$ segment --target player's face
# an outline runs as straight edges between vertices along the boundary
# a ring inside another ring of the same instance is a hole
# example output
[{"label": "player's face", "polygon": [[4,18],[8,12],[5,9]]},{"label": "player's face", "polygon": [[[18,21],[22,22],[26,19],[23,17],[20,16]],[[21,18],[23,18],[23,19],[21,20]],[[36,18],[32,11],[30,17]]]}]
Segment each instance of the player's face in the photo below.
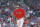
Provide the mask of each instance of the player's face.
[{"label": "player's face", "polygon": [[20,5],[18,3],[17,7],[20,8]]}]

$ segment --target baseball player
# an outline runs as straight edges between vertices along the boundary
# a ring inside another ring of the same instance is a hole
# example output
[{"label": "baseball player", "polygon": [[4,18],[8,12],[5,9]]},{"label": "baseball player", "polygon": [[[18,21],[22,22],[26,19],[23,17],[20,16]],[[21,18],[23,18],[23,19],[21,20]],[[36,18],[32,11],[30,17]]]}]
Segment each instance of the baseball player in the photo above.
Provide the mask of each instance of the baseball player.
[{"label": "baseball player", "polygon": [[21,5],[19,4],[17,4],[17,9],[15,9],[15,11],[13,13],[13,17],[11,18],[15,18],[16,15],[17,21],[17,25],[18,27],[22,27],[24,22],[24,19],[26,19],[25,14],[25,10],[19,6]]}]

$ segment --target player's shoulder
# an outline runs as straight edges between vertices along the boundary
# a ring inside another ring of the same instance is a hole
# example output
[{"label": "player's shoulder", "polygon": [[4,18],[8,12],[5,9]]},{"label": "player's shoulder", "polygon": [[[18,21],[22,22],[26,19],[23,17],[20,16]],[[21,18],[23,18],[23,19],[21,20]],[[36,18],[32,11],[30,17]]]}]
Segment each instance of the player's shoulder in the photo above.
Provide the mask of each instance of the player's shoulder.
[{"label": "player's shoulder", "polygon": [[20,9],[25,10],[23,8]]},{"label": "player's shoulder", "polygon": [[22,11],[26,11],[22,8],[21,9]]},{"label": "player's shoulder", "polygon": [[17,10],[17,9],[18,8],[14,9]]},{"label": "player's shoulder", "polygon": [[24,11],[23,7],[22,10]]}]

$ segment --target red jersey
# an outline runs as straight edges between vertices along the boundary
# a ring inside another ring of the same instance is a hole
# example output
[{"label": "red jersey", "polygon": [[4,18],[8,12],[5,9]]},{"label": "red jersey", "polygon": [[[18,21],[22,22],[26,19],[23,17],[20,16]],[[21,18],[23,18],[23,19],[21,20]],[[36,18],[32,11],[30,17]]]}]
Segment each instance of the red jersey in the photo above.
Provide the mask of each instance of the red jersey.
[{"label": "red jersey", "polygon": [[0,20],[1,22],[1,17]]},{"label": "red jersey", "polygon": [[28,21],[26,19],[25,24],[28,24]]},{"label": "red jersey", "polygon": [[13,21],[15,19],[12,18],[11,20]]},{"label": "red jersey", "polygon": [[17,19],[24,17],[22,16],[25,15],[25,10],[21,8],[19,9],[21,10],[15,9],[15,10],[13,14],[14,15],[15,15]]}]

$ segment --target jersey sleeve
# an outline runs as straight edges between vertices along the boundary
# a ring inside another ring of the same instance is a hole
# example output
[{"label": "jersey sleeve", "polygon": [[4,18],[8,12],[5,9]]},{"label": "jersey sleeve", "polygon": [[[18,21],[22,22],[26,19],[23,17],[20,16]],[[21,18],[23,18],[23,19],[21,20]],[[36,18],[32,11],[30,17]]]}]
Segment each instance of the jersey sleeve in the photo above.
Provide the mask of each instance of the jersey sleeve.
[{"label": "jersey sleeve", "polygon": [[16,15],[16,9],[13,13],[13,15]]},{"label": "jersey sleeve", "polygon": [[25,15],[25,10],[23,10],[23,15]]}]

